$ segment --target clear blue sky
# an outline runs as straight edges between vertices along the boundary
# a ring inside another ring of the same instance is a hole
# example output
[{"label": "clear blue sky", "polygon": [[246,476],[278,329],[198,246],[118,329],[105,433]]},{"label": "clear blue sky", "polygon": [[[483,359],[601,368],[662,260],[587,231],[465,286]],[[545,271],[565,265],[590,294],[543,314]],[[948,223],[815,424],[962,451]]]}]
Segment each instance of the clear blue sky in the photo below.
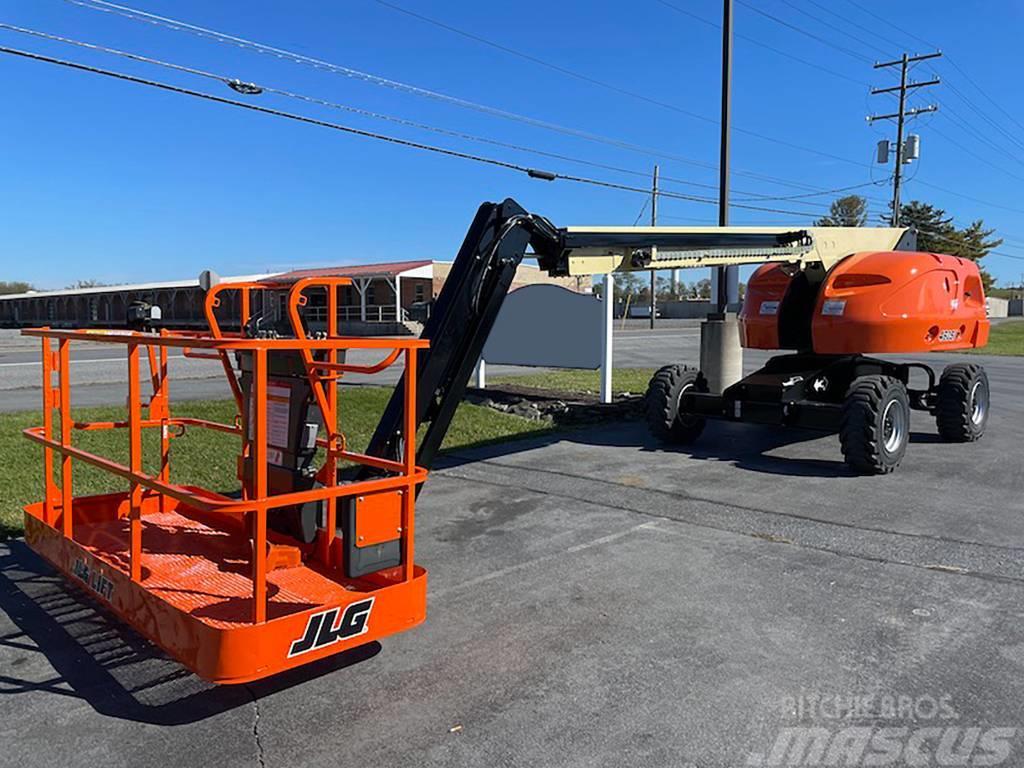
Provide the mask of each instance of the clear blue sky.
[{"label": "clear blue sky", "polygon": [[[643,195],[564,182],[542,182],[505,170],[429,154],[3,55],[0,59],[0,91],[3,95],[3,170],[0,174],[0,277],[54,289],[83,278],[115,282],[188,278],[208,267],[226,275],[303,266],[453,256],[478,203],[510,196],[559,224],[632,224],[642,209]],[[452,33],[369,0],[222,0],[123,0],[130,5],[446,94],[704,163],[703,167],[553,132],[57,0],[5,0],[0,20],[130,51],[320,98],[642,173],[660,162],[663,175],[707,185],[716,183],[721,32],[654,0],[607,2],[521,0],[516,3],[395,1],[404,7],[552,64],[671,105],[664,107],[596,85]],[[1003,284],[1018,283],[1024,268],[1024,107],[1019,55],[1024,5],[1016,0],[989,0],[982,5],[944,0],[749,0],[766,12],[821,39],[813,39],[737,3],[734,75],[733,198],[793,195],[886,179],[891,168],[871,164],[875,143],[895,127],[865,124],[865,113],[892,111],[892,97],[867,95],[868,85],[892,85],[893,74],[872,70],[871,61],[935,44],[950,56],[913,72],[921,80],[936,71],[947,83],[914,97],[913,104],[940,103],[944,109],[911,125],[922,137],[922,161],[910,167],[904,198],[933,202],[954,213],[961,224],[981,216],[1009,240],[984,264]],[[555,171],[646,187],[644,178],[444,136],[266,94],[243,100]],[[46,53],[235,97],[220,83],[0,30],[0,44]],[[715,206],[666,198],[660,205],[661,223],[714,222]],[[735,209],[732,223],[809,223],[806,217]],[[720,21],[721,4],[714,0],[673,0],[674,5],[713,22]],[[819,214],[832,196],[751,204]],[[883,212],[889,186],[866,187],[873,216]],[[741,128],[835,156],[829,157],[757,138]],[[714,190],[666,182],[671,191],[714,196]],[[810,62],[798,62],[756,45],[750,38]]]}]

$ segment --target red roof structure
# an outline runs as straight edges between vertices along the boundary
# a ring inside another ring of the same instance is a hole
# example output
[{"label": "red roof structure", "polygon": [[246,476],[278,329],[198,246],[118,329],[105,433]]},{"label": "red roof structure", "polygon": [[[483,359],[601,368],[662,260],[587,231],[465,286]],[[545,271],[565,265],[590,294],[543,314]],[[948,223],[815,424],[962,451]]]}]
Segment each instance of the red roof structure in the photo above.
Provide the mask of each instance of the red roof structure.
[{"label": "red roof structure", "polygon": [[413,260],[407,261],[382,263],[362,265],[342,265],[330,267],[296,270],[272,276],[268,281],[279,282],[293,282],[306,277],[318,277],[331,276],[359,278],[394,278],[412,270],[431,265],[433,260]]}]

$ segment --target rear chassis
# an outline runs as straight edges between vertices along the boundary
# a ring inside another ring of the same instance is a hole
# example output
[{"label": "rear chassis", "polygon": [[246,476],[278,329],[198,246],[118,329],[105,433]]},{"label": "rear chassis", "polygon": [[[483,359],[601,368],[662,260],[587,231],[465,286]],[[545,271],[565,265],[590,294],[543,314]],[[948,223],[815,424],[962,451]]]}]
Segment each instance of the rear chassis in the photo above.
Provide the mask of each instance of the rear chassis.
[{"label": "rear chassis", "polygon": [[[689,389],[681,395],[680,411],[710,418],[803,428],[834,432],[840,428],[843,403],[854,380],[862,376],[883,375],[899,379],[907,389],[911,409],[935,413],[937,388],[935,372],[928,366],[920,363],[898,363],[860,355],[823,355],[794,353],[773,358],[762,368],[729,387],[720,395]],[[925,372],[928,386],[918,389],[910,387],[911,373],[915,369]]]}]

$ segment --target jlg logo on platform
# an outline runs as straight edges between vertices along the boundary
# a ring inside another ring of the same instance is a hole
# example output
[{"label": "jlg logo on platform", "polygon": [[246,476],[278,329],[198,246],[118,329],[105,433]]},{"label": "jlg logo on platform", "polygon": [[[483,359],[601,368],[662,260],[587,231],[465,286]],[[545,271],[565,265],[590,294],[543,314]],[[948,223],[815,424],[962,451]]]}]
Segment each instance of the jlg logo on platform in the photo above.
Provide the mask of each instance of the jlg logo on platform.
[{"label": "jlg logo on platform", "polygon": [[347,605],[339,620],[340,608],[335,608],[310,616],[303,636],[292,643],[288,654],[288,658],[313,650],[325,647],[340,641],[361,635],[368,631],[368,620],[374,599],[374,597]]}]

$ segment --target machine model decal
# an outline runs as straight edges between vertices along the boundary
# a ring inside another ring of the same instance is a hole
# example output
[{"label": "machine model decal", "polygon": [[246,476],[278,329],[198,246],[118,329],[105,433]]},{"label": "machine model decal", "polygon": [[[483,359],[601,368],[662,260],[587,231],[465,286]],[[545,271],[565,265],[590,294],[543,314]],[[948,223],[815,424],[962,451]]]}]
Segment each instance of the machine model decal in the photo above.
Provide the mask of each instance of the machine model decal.
[{"label": "machine model decal", "polygon": [[780,301],[761,301],[759,312],[762,315],[777,315]]},{"label": "machine model decal", "polygon": [[90,566],[83,557],[78,557],[72,565],[72,573],[94,592],[109,602],[112,598],[114,583],[105,576],[98,566],[94,565]]},{"label": "machine model decal", "polygon": [[291,643],[288,658],[328,646],[340,641],[361,635],[368,631],[368,619],[375,598],[371,598],[347,605],[339,620],[340,607],[311,615],[307,623],[303,636]]},{"label": "machine model decal", "polygon": [[822,310],[822,315],[827,316],[841,316],[845,313],[846,301],[844,300],[827,300],[823,303]]}]

